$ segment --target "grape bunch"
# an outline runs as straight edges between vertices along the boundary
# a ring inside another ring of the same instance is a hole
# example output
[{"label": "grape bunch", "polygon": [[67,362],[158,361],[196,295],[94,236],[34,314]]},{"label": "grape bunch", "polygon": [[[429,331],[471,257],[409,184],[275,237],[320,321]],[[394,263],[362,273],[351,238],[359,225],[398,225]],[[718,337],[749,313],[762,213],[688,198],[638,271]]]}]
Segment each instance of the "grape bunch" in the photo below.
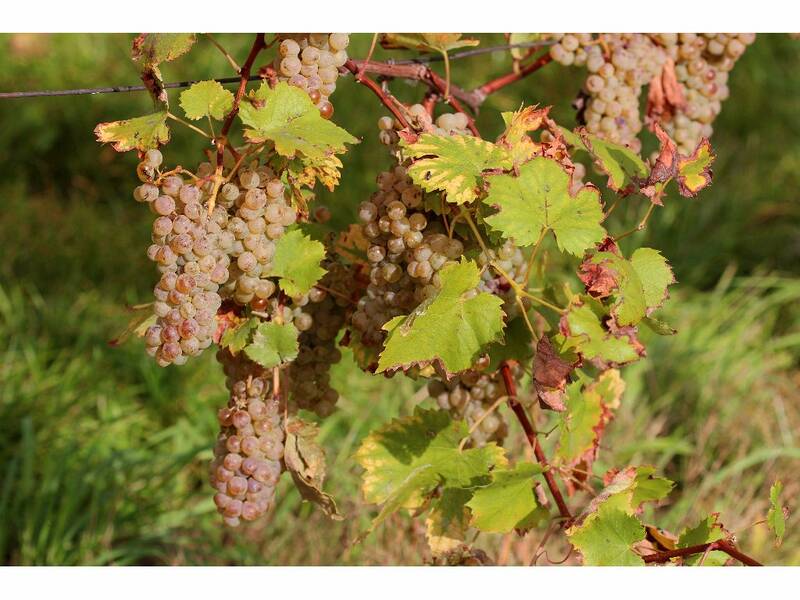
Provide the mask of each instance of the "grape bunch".
[{"label": "grape bunch", "polygon": [[[313,411],[320,417],[326,417],[332,413],[339,396],[337,391],[330,386],[330,367],[340,361],[342,357],[341,351],[336,347],[336,338],[345,322],[345,311],[350,302],[347,293],[338,291],[339,282],[345,282],[349,274],[343,265],[333,263],[328,266],[328,273],[324,276],[320,285],[326,288],[316,287],[309,291],[309,312],[314,322],[314,327],[303,332],[299,338],[299,351],[297,357],[290,367],[289,376],[292,383],[292,397],[295,407]],[[325,291],[334,289],[335,293]]]},{"label": "grape bunch", "polygon": [[258,519],[270,509],[275,497],[275,489],[281,474],[284,445],[283,413],[279,401],[271,397],[272,387],[270,379],[261,367],[241,355],[233,356],[228,350],[219,350],[217,359],[222,363],[230,396],[227,406],[219,411],[218,418],[221,430],[214,448],[214,457],[210,466],[210,482],[215,491],[214,502],[227,525],[234,527],[240,525],[240,520],[251,521]]},{"label": "grape bunch", "polygon": [[[203,192],[195,185],[184,181],[179,174],[165,176],[159,187],[153,183],[144,183],[135,189],[134,196],[138,201],[147,203],[157,216],[152,226],[152,242],[147,251],[147,256],[157,264],[162,276],[154,289],[153,309],[157,319],[155,324],[148,328],[144,336],[148,354],[155,357],[159,365],[184,364],[189,356],[195,356],[210,345],[216,328],[216,313],[222,302],[218,289],[228,278],[229,258],[220,245],[221,226],[226,216],[224,209],[217,207],[210,216],[203,202]],[[163,160],[159,150],[151,150],[146,153],[140,172],[157,169]]]},{"label": "grape bunch", "polygon": [[[454,418],[464,419],[471,430],[470,437],[473,444],[479,447],[491,441],[502,443],[508,432],[507,424],[501,413],[493,405],[507,393],[500,372],[488,373],[483,372],[488,361],[484,359],[477,362],[474,368],[459,374],[448,381],[436,379],[429,381],[427,388],[428,393],[443,410],[448,410]],[[521,375],[521,370],[517,367],[512,374],[518,379]]]},{"label": "grape bunch", "polygon": [[675,64],[675,70],[678,81],[683,86],[686,103],[682,109],[678,109],[672,120],[665,123],[665,129],[674,139],[681,153],[690,154],[703,137],[709,138],[713,131],[712,124],[721,110],[721,104],[729,95],[728,81],[729,73],[748,46],[754,42],[756,34],[748,33],[731,34],[717,33],[696,34],[692,33],[661,34],[661,38]]},{"label": "grape bunch", "polygon": [[640,151],[641,144],[637,137],[642,128],[639,106],[642,88],[660,73],[668,53],[647,34],[633,33],[613,34],[605,33],[598,36],[586,34],[552,34],[556,42],[550,49],[550,55],[556,62],[565,65],[585,66],[588,72],[582,91],[585,96],[585,103],[582,109],[582,116],[588,131],[616,143],[628,145],[636,151]]},{"label": "grape bunch", "polygon": [[280,34],[281,41],[274,66],[280,80],[304,90],[319,109],[322,116],[327,119],[331,118],[334,110],[329,98],[336,88],[336,82],[339,74],[338,68],[343,66],[348,59],[347,50],[349,43],[349,35],[345,33],[304,33],[300,34]]},{"label": "grape bunch", "polygon": [[[467,116],[462,113],[443,113],[434,120],[422,104],[414,104],[407,109],[409,123],[415,130],[440,135],[470,135]],[[400,123],[391,117],[385,116],[378,120],[379,136],[379,141],[390,149],[393,155],[397,154],[399,138],[397,132],[401,127]]]},{"label": "grape bunch", "polygon": [[[263,311],[269,299],[276,293],[276,286],[267,276],[270,272],[275,249],[275,241],[284,234],[285,228],[295,223],[297,219],[296,212],[287,201],[285,184],[278,179],[270,167],[254,164],[238,173],[238,184],[229,181],[220,188],[218,203],[226,209],[226,218],[221,236],[223,247],[230,257],[230,276],[223,287],[223,297],[229,297],[241,305],[249,305]],[[233,214],[227,219],[228,212]]]}]

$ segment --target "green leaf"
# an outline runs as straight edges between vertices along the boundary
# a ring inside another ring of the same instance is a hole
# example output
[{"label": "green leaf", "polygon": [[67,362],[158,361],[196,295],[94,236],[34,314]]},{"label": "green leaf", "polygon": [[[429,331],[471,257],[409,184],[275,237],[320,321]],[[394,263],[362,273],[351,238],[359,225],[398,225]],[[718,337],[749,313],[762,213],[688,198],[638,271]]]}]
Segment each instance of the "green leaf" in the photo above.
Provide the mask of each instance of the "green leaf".
[{"label": "green leaf", "polygon": [[691,197],[695,196],[698,192],[710,184],[712,179],[711,165],[716,158],[708,139],[703,138],[690,156],[679,156],[677,180],[681,195]]},{"label": "green leaf", "polygon": [[233,106],[234,96],[230,91],[224,89],[220,83],[214,80],[197,82],[180,94],[180,103],[187,117],[192,120],[196,120],[206,117],[210,117],[217,120],[223,119]]},{"label": "green leaf", "polygon": [[465,505],[472,496],[472,490],[460,488],[444,488],[439,498],[433,501],[430,512],[425,522],[426,526],[426,536],[429,546],[434,557],[444,556],[459,548],[464,542],[469,523],[469,511]]},{"label": "green leaf", "polygon": [[298,331],[292,323],[282,324],[270,321],[261,323],[255,331],[252,341],[244,350],[245,354],[252,360],[265,368],[271,368],[292,360],[298,355]]},{"label": "green leaf", "polygon": [[258,327],[260,320],[254,317],[240,323],[234,327],[227,328],[220,339],[220,346],[228,348],[232,354],[236,354],[244,349],[250,341],[252,332]]},{"label": "green leaf", "polygon": [[628,334],[617,336],[606,330],[590,306],[586,304],[572,304],[562,319],[562,329],[566,334],[562,341],[561,351],[573,349],[585,358],[590,360],[596,358],[609,363],[620,365],[640,359],[640,349],[637,341]]},{"label": "green leaf", "polygon": [[195,33],[149,33],[138,36],[133,43],[132,59],[154,66],[160,63],[174,60],[189,51],[196,40]]},{"label": "green leaf", "polygon": [[581,150],[586,151],[586,147],[578,134],[562,126],[559,126],[559,130],[565,141],[568,145],[572,146],[577,150]]},{"label": "green leaf", "polygon": [[785,517],[783,508],[780,502],[780,495],[784,485],[779,481],[775,481],[770,488],[770,508],[767,517],[767,523],[769,528],[774,534],[776,539],[775,544],[777,548],[781,545],[785,532]]},{"label": "green leaf", "polygon": [[646,534],[645,529],[636,518],[619,509],[604,503],[596,512],[588,516],[579,527],[572,527],[567,532],[570,542],[582,553],[585,565],[600,566],[644,566],[644,561],[633,550],[634,545],[644,540]]},{"label": "green leaf", "polygon": [[426,365],[436,361],[449,373],[462,371],[470,367],[485,346],[502,335],[503,323],[502,299],[486,292],[474,294],[481,274],[476,264],[462,259],[461,263],[453,263],[444,267],[439,273],[441,287],[438,292],[418,306],[410,315],[396,317],[385,324],[384,328],[388,333],[384,349],[380,356],[377,372],[417,365]]},{"label": "green leaf", "polygon": [[529,462],[520,462],[511,469],[495,469],[491,475],[492,479],[489,485],[476,489],[467,505],[472,513],[471,525],[485,532],[508,532],[514,529],[521,529],[529,527],[537,521],[546,511],[539,510],[534,491],[534,476],[542,472],[542,468],[537,464]]},{"label": "green leaf", "polygon": [[402,144],[407,152],[407,156],[416,159],[408,169],[408,174],[414,182],[427,191],[442,190],[446,192],[448,203],[463,204],[477,198],[482,181],[481,176],[484,171],[493,169],[510,168],[511,162],[503,149],[490,142],[471,136],[439,136],[431,134],[423,134],[414,144]]},{"label": "green leaf", "polygon": [[343,519],[332,496],[322,491],[326,471],[325,452],[316,440],[319,431],[317,425],[295,417],[290,417],[286,424],[286,436],[284,461],[302,497],[306,500],[316,504],[331,518],[335,520]]},{"label": "green leaf", "polygon": [[264,82],[260,88],[243,99],[238,114],[244,124],[251,128],[245,131],[245,136],[252,142],[272,141],[277,152],[282,156],[293,157],[298,151],[309,158],[322,159],[332,153],[340,153],[346,150],[345,144],[359,142],[356,138],[330,121],[322,118],[317,108],[303,90],[280,81],[273,90]]},{"label": "green leaf", "polygon": [[510,175],[496,175],[487,179],[490,185],[489,193],[483,201],[486,205],[498,208],[499,212],[486,218],[487,224],[507,238],[512,238],[521,246],[534,245],[544,231],[550,230],[554,232],[559,249],[577,256],[604,239],[605,231],[600,224],[603,218],[599,191],[591,186],[584,186],[574,197],[569,193],[570,176],[554,159],[538,157],[520,167],[518,177]]},{"label": "green leaf", "polygon": [[394,507],[416,508],[421,505],[425,495],[440,483],[447,487],[468,487],[487,483],[490,469],[495,466],[503,466],[507,463],[502,449],[492,443],[480,448],[460,450],[459,443],[469,433],[464,421],[453,421],[447,412],[416,408],[412,416],[396,419],[367,436],[356,453],[354,458],[366,470],[362,477],[362,489],[366,502],[379,505],[391,501]]},{"label": "green leaf", "polygon": [[292,229],[277,240],[270,276],[279,276],[281,287],[288,296],[296,296],[305,294],[315,285],[326,272],[320,265],[325,256],[325,249],[323,244],[306,236],[298,229]]},{"label": "green leaf", "polygon": [[99,143],[112,143],[112,147],[118,152],[124,152],[132,150],[146,151],[167,143],[170,138],[169,128],[166,124],[167,116],[167,111],[160,111],[144,116],[130,119],[98,124],[94,131]]},{"label": "green leaf", "polygon": [[[695,526],[686,528],[679,537],[677,548],[684,548],[704,544],[722,539],[726,537],[724,528],[718,521],[718,513],[713,513],[698,522]],[[722,551],[714,550],[707,554],[703,563],[704,566],[723,566],[727,561],[729,556]],[[684,564],[693,566],[698,565],[703,556],[699,554],[683,558]]]},{"label": "green leaf", "polygon": [[661,306],[667,297],[667,288],[676,281],[672,270],[667,261],[658,250],[647,248],[638,248],[632,255],[630,261],[637,274],[642,286],[648,315]]},{"label": "green leaf", "polygon": [[604,173],[608,175],[608,186],[613,190],[627,193],[635,190],[641,182],[648,178],[649,170],[646,164],[639,155],[626,146],[609,142],[589,133],[584,129],[579,129],[578,133],[584,147],[593,159],[597,167]]},{"label": "green leaf", "polygon": [[650,317],[645,317],[642,322],[649,329],[658,335],[665,336],[675,335],[678,332],[668,323],[664,321]]},{"label": "green leaf", "polygon": [[636,476],[634,480],[634,487],[631,502],[632,509],[637,510],[645,502],[656,502],[668,496],[674,486],[674,482],[666,478],[654,476],[655,471],[655,467],[649,466],[640,466],[636,468]]}]

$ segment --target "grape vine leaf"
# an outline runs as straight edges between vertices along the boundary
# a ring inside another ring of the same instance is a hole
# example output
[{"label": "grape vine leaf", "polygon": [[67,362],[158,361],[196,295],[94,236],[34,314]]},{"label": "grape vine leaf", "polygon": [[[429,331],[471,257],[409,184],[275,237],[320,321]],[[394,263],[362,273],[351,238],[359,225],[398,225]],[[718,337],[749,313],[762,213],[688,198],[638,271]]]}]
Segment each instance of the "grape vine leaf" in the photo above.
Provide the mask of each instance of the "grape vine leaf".
[{"label": "grape vine leaf", "polygon": [[332,153],[340,153],[346,150],[345,144],[358,143],[357,139],[330,121],[323,118],[307,93],[300,89],[280,81],[273,89],[266,82],[242,100],[238,114],[244,124],[250,128],[245,130],[245,136],[252,142],[272,141],[277,153],[283,156],[292,157],[298,152],[312,159],[320,160]]},{"label": "grape vine leaf", "polygon": [[662,306],[668,295],[668,286],[676,282],[674,274],[666,258],[657,250],[644,247],[636,249],[631,256],[630,261],[642,285],[646,307],[646,312],[648,316],[658,308]]},{"label": "grape vine leaf", "polygon": [[290,417],[286,424],[286,436],[284,460],[286,467],[290,472],[297,488],[303,498],[320,506],[325,514],[335,520],[342,520],[343,516],[339,512],[333,497],[322,491],[323,484],[326,472],[325,453],[316,440],[319,430],[317,425],[303,420],[297,417]]},{"label": "grape vine leaf", "polygon": [[785,532],[785,518],[784,509],[780,503],[780,497],[783,487],[782,482],[775,480],[770,489],[770,506],[767,516],[767,523],[769,528],[773,533],[775,537],[775,544],[778,548],[782,543]]},{"label": "grape vine leaf", "polygon": [[148,33],[137,36],[134,41],[132,51],[132,58],[137,61],[142,61],[151,65],[156,65],[176,59],[189,51],[196,40],[195,33]]},{"label": "grape vine leaf", "polygon": [[254,332],[252,342],[244,348],[244,352],[249,358],[265,368],[272,368],[295,359],[298,353],[298,331],[294,325],[290,323],[279,324],[273,321],[261,323]]},{"label": "grape vine leaf", "polygon": [[507,128],[497,141],[497,145],[507,150],[514,164],[518,165],[528,161],[541,151],[542,146],[530,138],[528,132],[538,130],[549,113],[550,107],[539,108],[534,105],[512,112],[503,112],[501,115]]},{"label": "grape vine leaf", "polygon": [[280,277],[280,286],[288,296],[297,296],[307,293],[327,271],[319,265],[325,256],[325,249],[323,244],[304,235],[300,229],[292,229],[277,240],[270,276]]},{"label": "grape vine leaf", "polygon": [[380,39],[381,46],[387,49],[399,49],[404,48],[430,52],[444,52],[465,47],[479,46],[480,40],[474,39],[463,39],[461,33],[382,33]]},{"label": "grape vine leaf", "polygon": [[398,316],[386,323],[383,327],[388,333],[385,345],[380,357],[377,372],[438,362],[447,374],[469,369],[485,345],[498,339],[502,335],[503,327],[502,299],[492,294],[483,292],[473,295],[480,278],[480,273],[476,263],[464,259],[460,262],[447,265],[439,273],[441,287],[435,294],[421,304],[409,316]]},{"label": "grape vine leaf", "polygon": [[158,106],[167,110],[169,106],[169,99],[159,67],[160,63],[174,60],[189,51],[196,40],[195,33],[148,33],[141,34],[134,39],[131,55],[134,61],[140,64],[141,78],[146,87]]},{"label": "grape vine leaf", "polygon": [[160,111],[147,115],[129,119],[98,124],[94,131],[99,143],[111,143],[113,148],[118,152],[124,152],[132,150],[146,151],[168,143],[170,138],[170,131],[166,124],[167,116],[167,111]]},{"label": "grape vine leaf", "polygon": [[180,94],[180,104],[186,115],[191,120],[196,120],[207,117],[219,120],[223,119],[233,106],[234,98],[233,94],[224,88],[218,81],[199,81]]},{"label": "grape vine leaf", "polygon": [[259,319],[252,317],[243,321],[232,327],[226,328],[220,340],[220,346],[226,348],[234,355],[243,350],[249,344],[253,331],[259,326]]},{"label": "grape vine leaf", "polygon": [[[725,528],[718,522],[719,514],[714,513],[700,520],[696,525],[688,527],[680,534],[677,545],[679,549],[713,542],[728,537]],[[725,564],[729,557],[726,553],[714,549],[703,557],[703,553],[683,558],[684,564],[692,566],[699,565],[701,560],[703,566],[721,566]]]},{"label": "grape vine leaf", "polygon": [[565,411],[564,399],[566,385],[570,374],[575,367],[578,360],[577,356],[569,352],[564,355],[556,351],[549,336],[543,334],[538,341],[533,363],[533,376],[534,388],[543,407],[558,411]]},{"label": "grape vine leaf", "polygon": [[485,532],[508,532],[514,529],[528,529],[543,518],[547,518],[548,513],[538,505],[534,490],[534,476],[542,472],[541,466],[533,462],[521,461],[512,468],[492,470],[491,481],[488,485],[476,488],[466,506],[471,510],[472,516],[470,525]]},{"label": "grape vine leaf", "polygon": [[610,369],[600,374],[597,380],[586,385],[580,380],[574,382],[567,387],[566,411],[560,415],[558,448],[555,457],[569,466],[581,463],[588,469],[597,457],[600,440],[606,426],[613,417],[614,411],[620,406],[620,400],[625,389],[625,383],[616,369]]},{"label": "grape vine leaf", "polygon": [[519,167],[519,175],[496,175],[486,178],[490,185],[488,195],[482,201],[488,206],[500,209],[497,213],[485,218],[486,223],[507,238],[512,238],[521,246],[534,245],[546,231],[553,231],[560,250],[578,256],[605,238],[605,231],[601,225],[603,215],[599,190],[590,185],[583,186],[574,197],[569,192],[570,176],[558,162],[550,158],[538,157]]},{"label": "grape vine leaf", "polygon": [[481,176],[485,170],[511,168],[511,163],[505,150],[487,141],[471,136],[440,136],[427,133],[420,136],[416,142],[412,144],[401,142],[409,158],[415,159],[408,169],[408,174],[414,182],[427,191],[442,190],[446,192],[448,202],[462,204],[472,201],[477,197],[482,180]]},{"label": "grape vine leaf", "polygon": [[609,142],[589,133],[585,129],[581,128],[577,130],[583,146],[590,155],[599,169],[608,176],[608,186],[613,190],[626,194],[636,191],[640,182],[645,180],[649,174],[649,170],[646,164],[637,153],[626,146]]},{"label": "grape vine leaf", "polygon": [[339,183],[341,176],[340,170],[343,166],[339,157],[334,154],[330,154],[321,158],[311,158],[303,156],[297,168],[293,165],[290,166],[296,185],[305,185],[311,189],[317,180],[326,188],[332,192]]},{"label": "grape vine leaf", "polygon": [[577,303],[573,302],[561,319],[560,324],[561,335],[555,340],[561,354],[571,348],[586,359],[609,365],[620,365],[638,360],[644,353],[644,349],[636,337],[634,328],[624,328],[613,330],[604,328],[599,318],[588,304]]},{"label": "grape vine leaf", "polygon": [[679,156],[677,180],[681,196],[694,197],[701,190],[710,184],[712,179],[711,165],[716,158],[708,139],[703,138],[690,156]]},{"label": "grape vine leaf", "polygon": [[590,515],[578,526],[574,526],[566,531],[570,541],[581,553],[586,565],[599,566],[644,566],[644,561],[633,550],[633,546],[645,539],[645,529],[637,518],[605,502],[597,511]]},{"label": "grape vine leaf", "polygon": [[463,450],[459,448],[461,440],[469,434],[464,421],[453,421],[447,412],[439,410],[428,410],[417,407],[411,416],[395,419],[367,436],[355,454],[355,460],[366,470],[362,476],[362,491],[367,502],[374,504],[390,503],[393,508],[418,508],[425,498],[440,482],[446,487],[468,487],[487,483],[490,468],[506,466],[504,451],[492,442],[483,447]]},{"label": "grape vine leaf", "polygon": [[433,501],[428,515],[425,521],[428,544],[434,557],[444,556],[459,548],[464,542],[469,523],[470,513],[465,505],[472,496],[472,490],[461,488],[446,488],[441,491],[441,496]]}]

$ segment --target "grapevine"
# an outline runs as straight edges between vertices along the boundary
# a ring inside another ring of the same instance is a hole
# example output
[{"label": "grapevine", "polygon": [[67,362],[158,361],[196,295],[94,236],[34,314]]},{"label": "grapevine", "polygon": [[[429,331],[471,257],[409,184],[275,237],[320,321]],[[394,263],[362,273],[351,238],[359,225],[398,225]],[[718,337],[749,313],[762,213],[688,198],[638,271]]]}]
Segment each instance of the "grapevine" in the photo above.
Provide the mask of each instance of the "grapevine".
[{"label": "grapevine", "polygon": [[[756,565],[713,514],[678,536],[639,521],[643,505],[664,501],[675,484],[647,465],[623,465],[605,472],[594,472],[605,428],[610,427],[624,392],[623,368],[645,356],[639,328],[672,333],[657,315],[675,279],[667,258],[654,248],[621,246],[620,240],[643,228],[673,192],[692,198],[712,182],[712,124],[728,94],[727,75],[755,37],[749,34],[540,34],[528,52],[513,53],[511,70],[469,91],[450,80],[450,62],[456,50],[478,44],[457,34],[380,34],[381,47],[422,52],[419,62],[351,58],[348,33],[256,34],[250,52],[239,70],[235,94],[215,79],[193,83],[179,97],[185,119],[174,116],[158,65],[189,52],[196,38],[189,34],[141,34],[132,51],[157,108],[148,115],[97,125],[97,140],[139,155],[134,198],[156,214],[146,254],[160,273],[146,314],[137,319],[147,352],[161,366],[180,365],[215,343],[230,398],[218,411],[219,431],[209,472],[214,503],[226,527],[239,527],[270,514],[279,478],[287,471],[302,495],[334,519],[344,518],[324,486],[327,473],[315,423],[335,412],[340,390],[332,387],[330,370],[347,352],[370,375],[418,379],[426,397],[420,406],[365,436],[356,452],[365,503],[381,507],[366,535],[401,507],[424,519],[431,564],[491,564],[469,531],[524,533],[534,528],[558,530],[586,565],[692,564],[690,559],[716,550],[732,562]],[[334,209],[318,204],[316,190],[339,186],[343,153],[357,151],[358,140],[334,122],[339,78],[351,77],[370,92],[384,109],[372,140],[385,157],[372,194],[357,204],[357,220],[344,230],[319,234]],[[473,118],[486,97],[552,64],[585,69],[585,80],[575,99],[577,127],[571,130],[556,123],[538,95],[517,110],[496,116],[504,131],[495,139],[483,138]],[[213,147],[192,169],[165,164],[164,148],[180,123]],[[647,203],[645,217],[629,232],[611,215],[620,199]],[[391,93],[394,79],[418,80],[422,93],[417,103],[404,103]],[[555,447],[545,450],[538,427],[552,423]],[[640,156],[643,140],[658,147],[646,160]],[[577,503],[587,488],[594,499]],[[431,56],[442,56],[443,75]]]}]

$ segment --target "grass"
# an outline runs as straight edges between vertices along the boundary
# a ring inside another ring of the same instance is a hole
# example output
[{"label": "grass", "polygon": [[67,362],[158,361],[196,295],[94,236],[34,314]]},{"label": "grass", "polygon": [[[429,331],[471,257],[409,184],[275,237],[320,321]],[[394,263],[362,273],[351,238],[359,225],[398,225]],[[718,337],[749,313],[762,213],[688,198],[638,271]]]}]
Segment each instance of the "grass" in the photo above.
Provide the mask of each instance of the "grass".
[{"label": "grass", "polygon": [[[235,536],[220,527],[210,499],[205,470],[216,431],[214,410],[226,401],[222,378],[210,354],[181,368],[157,369],[135,341],[114,349],[107,344],[127,323],[125,305],[147,299],[153,270],[143,253],[151,216],[130,200],[132,158],[112,158],[91,142],[94,123],[148,110],[144,98],[86,98],[15,105],[0,127],[2,209],[0,219],[0,557],[3,564],[420,564],[426,557],[423,530],[405,515],[397,516],[360,544],[353,543],[375,513],[360,502],[358,470],[351,458],[361,439],[373,428],[415,405],[419,384],[399,377],[390,381],[362,374],[348,357],[334,369],[333,382],[343,395],[337,412],[322,424],[321,437],[330,465],[326,485],[349,518],[336,524],[302,502],[287,480],[280,485],[278,504],[266,523]],[[680,331],[675,337],[647,339],[648,359],[624,371],[628,388],[619,415],[610,427],[597,468],[643,462],[655,464],[680,484],[670,502],[644,516],[675,531],[716,510],[749,552],[768,563],[800,564],[800,537],[791,518],[784,547],[775,550],[762,524],[771,481],[783,479],[786,498],[797,497],[800,453],[800,343],[797,198],[797,77],[785,75],[800,47],[783,38],[764,37],[753,48],[734,74],[732,98],[724,106],[714,142],[719,155],[714,186],[697,201],[674,200],[657,213],[649,230],[633,241],[664,249],[680,280],[662,316]],[[3,89],[89,85],[134,81],[119,67],[128,42],[118,36],[51,36],[47,53],[0,64]],[[496,110],[515,108],[522,101],[554,102],[557,116],[569,118],[567,90],[574,90],[575,78],[550,68],[491,99],[479,122],[487,132],[496,126]],[[342,191],[326,201],[352,207],[368,194],[380,159],[367,142],[347,156]],[[355,102],[337,104],[337,120],[355,134],[373,139],[377,114],[366,91],[344,83],[337,95],[354,94]],[[541,540],[542,531],[524,536],[481,536],[478,543],[503,564],[527,564]],[[169,66],[169,78],[193,77],[198,72],[225,72],[224,59],[200,47],[196,62]],[[476,84],[503,67],[493,59],[480,70],[457,64],[453,76]],[[544,545],[552,559],[565,556],[562,543]],[[513,425],[509,446],[522,453],[523,443]],[[65,68],[56,70],[46,56],[64,56]],[[622,214],[632,223],[638,206],[632,202]],[[180,158],[188,151],[179,141],[173,152]],[[419,89],[402,87],[403,95],[418,94]],[[26,63],[37,67],[24,77]]]}]

